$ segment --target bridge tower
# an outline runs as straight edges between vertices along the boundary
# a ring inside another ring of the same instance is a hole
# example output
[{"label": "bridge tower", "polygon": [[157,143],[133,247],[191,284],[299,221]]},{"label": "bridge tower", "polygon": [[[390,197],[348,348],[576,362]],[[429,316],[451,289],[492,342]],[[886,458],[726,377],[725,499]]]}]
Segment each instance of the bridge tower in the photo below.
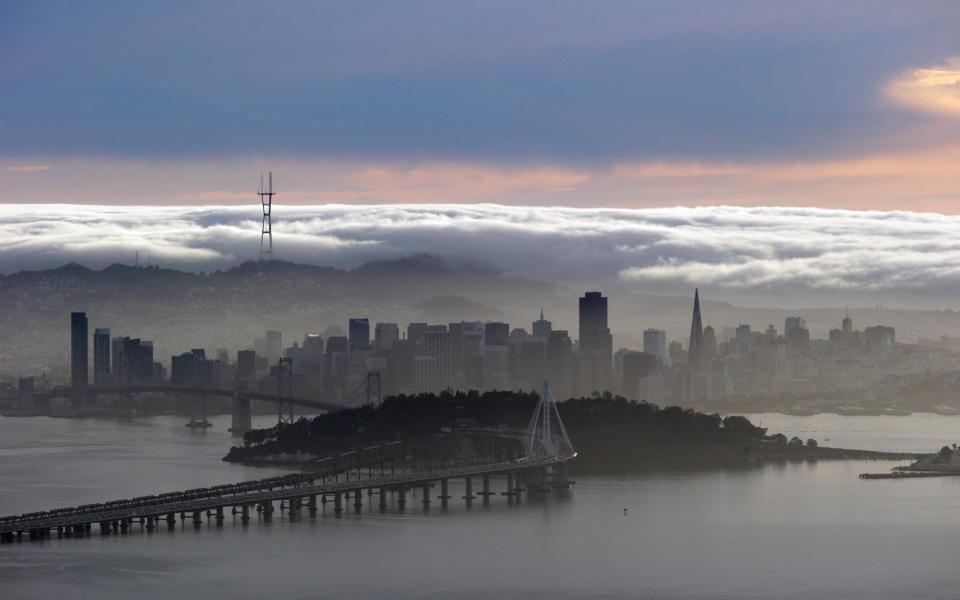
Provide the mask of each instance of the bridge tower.
[{"label": "bridge tower", "polygon": [[543,390],[535,410],[528,424],[525,443],[529,446],[528,450],[531,455],[542,456],[556,456],[576,453],[569,438],[552,396],[548,379],[544,381]]},{"label": "bridge tower", "polygon": [[[293,398],[293,382],[292,359],[288,357],[280,358],[277,366],[278,388],[278,396],[282,397]],[[294,422],[294,407],[292,403],[288,403],[288,416],[285,417],[283,413],[283,403],[278,401],[278,424],[282,424],[286,423],[291,424]]]},{"label": "bridge tower", "polygon": [[275,194],[272,188],[272,171],[268,176],[268,182],[265,188],[264,183],[263,175],[261,172],[260,185],[257,193],[260,197],[263,211],[260,249],[259,262],[272,261],[272,199]]}]

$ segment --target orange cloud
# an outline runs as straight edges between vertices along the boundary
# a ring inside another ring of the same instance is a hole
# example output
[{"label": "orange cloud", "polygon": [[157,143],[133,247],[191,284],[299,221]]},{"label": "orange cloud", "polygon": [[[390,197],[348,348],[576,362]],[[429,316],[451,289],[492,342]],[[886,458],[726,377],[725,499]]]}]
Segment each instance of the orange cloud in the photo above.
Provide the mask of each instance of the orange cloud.
[{"label": "orange cloud", "polygon": [[912,109],[939,115],[960,118],[960,57],[954,57],[947,61],[943,66],[915,69],[902,74],[888,83],[885,89],[886,96],[896,103]]},{"label": "orange cloud", "polygon": [[498,168],[457,163],[431,163],[409,168],[386,165],[370,166],[355,170],[347,178],[348,183],[361,191],[363,195],[384,194],[407,201],[435,201],[439,195],[446,196],[448,201],[490,199],[499,194],[519,191],[560,192],[573,191],[588,181],[591,177],[589,173],[554,167],[517,168]]},{"label": "orange cloud", "polygon": [[5,170],[13,172],[38,172],[47,171],[51,169],[50,165],[42,164],[26,164],[22,165],[10,165],[5,167]]}]

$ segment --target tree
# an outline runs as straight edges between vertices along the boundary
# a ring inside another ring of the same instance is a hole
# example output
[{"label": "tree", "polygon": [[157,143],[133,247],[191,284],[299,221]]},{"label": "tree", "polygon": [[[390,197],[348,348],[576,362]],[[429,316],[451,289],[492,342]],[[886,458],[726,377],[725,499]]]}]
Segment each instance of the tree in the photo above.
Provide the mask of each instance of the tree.
[{"label": "tree", "polygon": [[818,447],[818,443],[815,439],[811,438],[807,440],[806,445],[809,448],[814,448]]},{"label": "tree", "polygon": [[950,461],[953,455],[953,450],[948,446],[943,446],[940,451],[939,456],[945,461]]}]

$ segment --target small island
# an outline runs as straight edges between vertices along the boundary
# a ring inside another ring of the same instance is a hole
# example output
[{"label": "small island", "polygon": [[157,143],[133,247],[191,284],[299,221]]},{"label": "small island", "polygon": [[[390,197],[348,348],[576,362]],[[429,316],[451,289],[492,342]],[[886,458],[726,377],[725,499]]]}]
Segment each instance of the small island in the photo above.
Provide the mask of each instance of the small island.
[{"label": "small island", "polygon": [[[570,469],[578,473],[603,473],[747,466],[772,461],[842,459],[904,460],[915,455],[822,447],[814,440],[789,439],[782,434],[771,434],[741,416],[722,416],[674,406],[662,408],[648,402],[639,402],[607,394],[558,402],[558,410],[579,456]],[[340,410],[266,429],[253,430],[244,435],[243,445],[231,448],[224,460],[249,464],[276,464],[294,466],[344,450],[391,440],[401,440],[407,452],[423,457],[450,458],[478,451],[465,431],[497,427],[524,428],[540,397],[535,393],[502,391],[470,392],[388,396],[378,407],[364,406]]]}]

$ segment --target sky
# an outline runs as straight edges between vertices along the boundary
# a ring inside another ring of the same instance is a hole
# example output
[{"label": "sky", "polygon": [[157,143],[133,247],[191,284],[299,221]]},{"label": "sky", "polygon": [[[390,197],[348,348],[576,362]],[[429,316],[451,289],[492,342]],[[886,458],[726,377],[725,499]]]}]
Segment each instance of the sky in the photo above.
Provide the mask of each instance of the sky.
[{"label": "sky", "polygon": [[467,202],[621,208],[719,204],[956,212],[960,180],[960,5],[954,1],[633,1],[573,2],[550,0],[463,2],[410,0],[406,2],[191,2],[8,2],[0,5],[0,178],[0,201],[141,204],[250,203],[261,170],[274,170],[284,203],[410,203]]},{"label": "sky", "polygon": [[[262,170],[275,173],[279,224],[288,257],[346,265],[391,251],[463,254],[454,237],[484,231],[510,245],[494,250],[464,246],[497,258],[497,267],[547,274],[563,268],[514,260],[554,244],[588,273],[609,273],[618,281],[663,287],[705,280],[721,289],[829,289],[913,294],[923,282],[954,293],[951,227],[960,206],[960,8],[956,0],[773,2],[769,0],[573,2],[565,0],[352,2],[0,2],[0,209],[0,272],[52,265],[68,257],[100,262],[148,246],[171,265],[205,267],[256,255],[257,184]],[[669,222],[665,239],[650,245],[647,232]],[[91,241],[82,236],[94,223],[98,235]],[[888,263],[914,270],[889,272]]]}]

